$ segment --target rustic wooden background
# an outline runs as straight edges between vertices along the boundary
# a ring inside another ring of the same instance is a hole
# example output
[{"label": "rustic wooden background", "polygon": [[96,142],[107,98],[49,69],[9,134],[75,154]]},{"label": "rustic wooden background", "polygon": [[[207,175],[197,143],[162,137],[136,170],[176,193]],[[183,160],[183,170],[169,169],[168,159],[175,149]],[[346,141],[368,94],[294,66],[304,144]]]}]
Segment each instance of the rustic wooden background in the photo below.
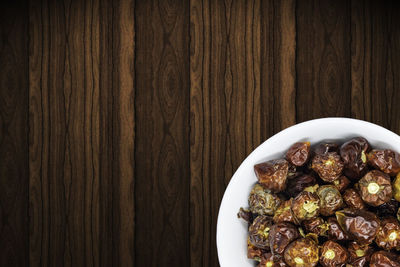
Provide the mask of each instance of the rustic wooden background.
[{"label": "rustic wooden background", "polygon": [[372,121],[400,134],[400,1],[326,0],[168,0],[117,0],[9,1],[1,4],[0,17],[0,266],[218,266],[215,241],[217,213],[224,190],[237,167],[254,148],[273,134],[290,125],[317,117],[336,116],[352,117]]}]

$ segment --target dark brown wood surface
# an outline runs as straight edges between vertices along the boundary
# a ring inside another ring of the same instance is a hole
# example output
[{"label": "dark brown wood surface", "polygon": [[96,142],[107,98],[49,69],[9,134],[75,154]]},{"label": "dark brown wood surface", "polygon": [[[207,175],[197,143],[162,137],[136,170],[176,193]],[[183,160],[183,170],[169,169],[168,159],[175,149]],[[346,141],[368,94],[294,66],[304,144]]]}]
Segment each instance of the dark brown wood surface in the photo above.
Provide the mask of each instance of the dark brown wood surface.
[{"label": "dark brown wood surface", "polygon": [[40,0],[2,2],[0,15],[0,266],[218,266],[215,235],[219,205],[225,189],[236,169],[251,151],[270,136],[291,125],[314,118],[334,116],[352,117],[374,122],[400,134],[400,5],[398,1],[258,0],[149,0],[87,0]]},{"label": "dark brown wood surface", "polygon": [[29,204],[29,148],[28,133],[29,129],[28,118],[29,77],[28,72],[28,7],[21,1],[12,1],[0,9],[0,17],[0,121],[0,252],[0,266],[26,266],[29,262],[29,237],[30,233],[28,208]]}]

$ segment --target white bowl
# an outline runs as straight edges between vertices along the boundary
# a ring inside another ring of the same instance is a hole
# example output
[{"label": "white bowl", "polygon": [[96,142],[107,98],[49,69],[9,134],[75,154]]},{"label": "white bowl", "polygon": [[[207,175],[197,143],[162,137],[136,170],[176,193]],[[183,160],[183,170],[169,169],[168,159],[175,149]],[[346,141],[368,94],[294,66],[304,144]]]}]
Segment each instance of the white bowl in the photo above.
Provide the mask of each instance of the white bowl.
[{"label": "white bowl", "polygon": [[400,136],[380,126],[360,120],[344,118],[324,118],[309,121],[298,124],[288,128],[276,134],[257,147],[242,163],[233,176],[224,194],[219,211],[217,226],[217,245],[219,262],[221,267],[247,267],[255,266],[255,261],[247,259],[247,223],[237,218],[237,213],[241,207],[248,207],[248,196],[252,187],[257,180],[253,168],[254,165],[264,161],[283,157],[288,148],[294,143],[300,141],[310,141],[312,145],[325,140],[338,140],[343,141],[352,137],[361,136],[365,137],[373,147],[382,148],[389,148],[400,152]]}]

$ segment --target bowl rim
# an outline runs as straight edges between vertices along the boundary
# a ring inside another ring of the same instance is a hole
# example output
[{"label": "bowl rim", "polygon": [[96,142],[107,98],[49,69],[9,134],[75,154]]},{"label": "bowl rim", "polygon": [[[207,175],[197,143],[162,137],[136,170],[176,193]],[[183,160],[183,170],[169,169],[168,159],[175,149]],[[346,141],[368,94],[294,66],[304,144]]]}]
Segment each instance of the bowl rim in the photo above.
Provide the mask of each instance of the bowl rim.
[{"label": "bowl rim", "polygon": [[394,138],[400,139],[400,136],[386,128],[377,124],[362,120],[358,119],[343,117],[326,117],[322,118],[319,118],[306,121],[290,126],[276,133],[256,147],[251,153],[246,156],[232,176],[225,190],[219,206],[216,228],[216,242],[218,259],[220,266],[222,266],[221,257],[221,236],[219,236],[221,225],[221,213],[223,213],[227,196],[231,190],[232,185],[238,178],[237,173],[240,173],[243,167],[248,164],[244,164],[252,158],[252,155],[257,154],[259,150],[267,144],[272,142],[285,132],[294,130],[297,128],[318,124],[322,122],[325,123],[353,123],[358,125],[362,125],[370,127],[373,127],[385,132],[390,135]]}]

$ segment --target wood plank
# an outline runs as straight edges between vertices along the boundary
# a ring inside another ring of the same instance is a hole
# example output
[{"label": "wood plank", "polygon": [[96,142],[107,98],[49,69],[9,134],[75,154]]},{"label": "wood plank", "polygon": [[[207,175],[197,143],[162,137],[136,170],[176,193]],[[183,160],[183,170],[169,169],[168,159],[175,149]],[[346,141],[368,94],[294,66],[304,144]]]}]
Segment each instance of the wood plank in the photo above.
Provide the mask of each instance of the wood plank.
[{"label": "wood plank", "polygon": [[291,0],[279,1],[269,1],[262,1],[261,6],[262,13],[261,20],[262,27],[261,34],[261,41],[262,45],[261,56],[261,108],[262,118],[261,122],[262,136],[262,140],[265,140],[275,133],[296,123],[296,84],[295,61],[296,39],[295,14],[295,1]]},{"label": "wood plank", "polygon": [[[297,122],[324,116],[350,116],[373,121],[400,133],[399,110],[396,105],[400,97],[400,36],[399,5],[394,1],[377,2],[369,1],[268,0],[238,1],[227,0],[155,1],[108,1],[104,0],[51,2],[45,1],[29,1],[29,13],[11,4],[2,10],[0,56],[4,65],[1,73],[0,142],[0,156],[7,159],[0,164],[0,182],[5,193],[0,196],[0,214],[4,219],[0,224],[1,243],[0,265],[27,265],[29,247],[29,265],[38,266],[91,265],[218,266],[215,238],[215,226],[221,198],[233,173],[246,156],[261,142],[280,130]],[[27,92],[27,40],[29,17],[29,104]],[[29,218],[28,213],[28,187],[20,189],[28,175],[29,164]],[[29,162],[28,156],[28,124],[29,128]]]},{"label": "wood plank", "polygon": [[329,1],[307,0],[298,2],[296,10],[297,36],[297,61],[296,65],[297,79],[297,90],[296,95],[297,105],[297,121],[302,121],[319,117],[336,116],[350,116],[351,112],[350,102],[351,98],[350,87],[351,89],[350,64],[351,57],[350,52],[350,39],[351,34],[350,29],[350,1]]},{"label": "wood plank", "polygon": [[[54,142],[50,143],[50,132],[53,132],[52,137],[57,136],[55,129],[50,129],[50,103],[59,99],[54,98],[50,100],[50,83],[51,77],[56,81],[62,82],[60,71],[56,70],[50,74],[50,60],[53,60],[54,68],[58,67],[54,58],[60,54],[53,50],[50,54],[50,40],[54,41],[55,39],[50,32],[50,7],[47,2],[39,3],[30,2],[31,25],[30,30],[32,37],[30,41],[30,65],[29,69],[30,73],[30,127],[32,130],[30,132],[30,197],[31,229],[33,229],[30,234],[30,261],[35,265],[49,266],[50,262],[55,262],[54,258],[51,259],[51,254],[54,253],[60,265],[63,261],[64,249],[59,247],[64,244],[64,240],[59,243],[59,238],[55,238],[54,229],[51,235],[51,227],[55,228],[54,222],[58,219],[58,225],[61,236],[65,236],[65,225],[60,222],[60,215],[65,218],[65,213],[58,214],[57,208],[51,207],[53,201],[55,205],[56,195],[51,200],[50,187],[50,180],[53,180],[53,185],[61,175],[51,179],[50,171],[56,169],[63,169],[63,165],[60,161],[56,152],[56,146],[52,148],[53,155],[50,155],[50,148]],[[52,165],[58,158],[58,165],[53,168],[49,167],[52,158]],[[60,139],[65,140],[65,136],[61,135],[65,131],[65,127],[60,132]],[[58,199],[57,204],[61,205],[66,204]],[[58,78],[53,77],[58,71]],[[56,124],[61,122],[61,118],[58,122],[54,120]],[[65,45],[60,49],[65,50]],[[60,209],[65,210],[65,206]],[[60,23],[54,27],[60,26]],[[64,108],[63,104],[60,110]],[[65,24],[64,20],[61,24]]]},{"label": "wood plank", "polygon": [[261,88],[260,98],[262,103],[261,108],[261,133],[264,140],[271,136],[280,129],[280,121],[275,119],[275,110],[281,108],[277,105],[275,105],[274,96],[275,98],[274,88],[275,64],[274,66],[275,59],[274,46],[275,30],[274,25],[275,21],[274,4],[274,0],[268,0],[264,1],[261,1],[261,70],[261,76],[260,80],[261,84]]},{"label": "wood plank", "polygon": [[278,113],[277,114],[280,128],[279,130],[283,129],[295,124],[296,118],[296,102],[295,98],[296,94],[295,83],[296,76],[295,69],[296,32],[295,23],[295,0],[286,0],[284,1],[275,1],[274,7],[275,11],[274,37],[274,51],[276,59],[274,63],[276,72],[274,80],[274,84],[275,92],[280,92],[276,97],[278,105],[277,109]]},{"label": "wood plank", "polygon": [[371,37],[372,18],[371,1],[357,0],[352,0],[351,5],[351,77],[352,81],[351,98],[351,109],[352,117],[367,120],[371,120],[371,113],[372,109],[371,102],[371,46],[373,41]]},{"label": "wood plank", "polygon": [[395,1],[390,1],[384,4],[373,2],[371,8],[373,10],[371,36],[372,41],[371,50],[371,74],[372,72],[371,81],[371,117],[372,121],[392,130],[400,134],[400,123],[398,119],[400,115],[400,111],[396,105],[400,100],[400,48],[399,30],[400,22],[398,15],[400,8],[399,4]]},{"label": "wood plank", "polygon": [[224,190],[234,171],[243,159],[255,146],[261,142],[260,119],[260,55],[260,1],[225,1],[225,3],[216,1],[191,1],[191,121],[191,261],[193,266],[218,266],[215,244],[215,228],[218,207]]},{"label": "wood plank", "polygon": [[83,168],[84,170],[85,189],[84,196],[84,212],[83,214],[85,238],[84,247],[85,266],[98,266],[100,253],[98,244],[101,239],[99,224],[99,196],[100,181],[99,172],[100,167],[99,156],[100,149],[99,126],[100,108],[99,75],[99,66],[100,60],[98,36],[99,34],[99,1],[84,1],[83,12],[83,23],[84,27],[83,31],[84,45],[83,49],[84,55],[83,65],[84,71],[84,85],[85,89],[84,99],[84,136],[82,139],[85,144],[84,146],[85,150],[84,157],[85,164]]},{"label": "wood plank", "polygon": [[[250,152],[265,139],[272,135],[273,131],[294,123],[295,119],[294,93],[295,71],[295,28],[294,1],[275,2],[271,1],[199,1],[191,1],[191,176],[191,261],[193,266],[218,266],[215,243],[215,228],[218,208],[226,186],[233,173],[246,156]],[[277,106],[265,104],[274,100],[270,97],[276,97]],[[275,120],[276,127],[269,125]]]},{"label": "wood plank", "polygon": [[[100,60],[100,51],[104,52],[104,42],[101,47],[98,37],[100,33],[100,6],[98,1],[82,2],[75,1],[57,2],[30,2],[30,41],[29,66],[30,82],[29,86],[30,136],[29,154],[30,158],[30,213],[31,217],[30,248],[30,263],[35,266],[86,266],[99,265],[105,258],[102,253],[106,252],[104,245],[111,244],[110,236],[111,228],[104,218],[112,216],[109,194],[110,190],[104,188],[104,184],[108,184],[110,180],[100,181],[104,174],[112,172],[108,163],[110,153],[100,147],[100,142],[107,138],[110,119],[103,116],[110,111],[110,105],[99,106],[104,103],[104,95],[111,91],[106,82],[111,72],[104,64],[107,54]],[[99,80],[105,82],[100,89]],[[105,244],[99,244],[104,237]],[[100,156],[103,151],[105,155]]]},{"label": "wood plank", "polygon": [[[208,52],[210,56],[210,85],[210,97],[209,106],[211,119],[210,123],[209,162],[210,192],[209,199],[210,203],[211,235],[209,247],[210,251],[210,266],[217,266],[216,236],[215,227],[217,220],[219,205],[226,187],[236,169],[245,157],[259,141],[250,139],[253,132],[259,132],[258,116],[259,112],[253,104],[253,96],[258,95],[260,88],[253,79],[248,82],[247,75],[258,76],[254,67],[246,70],[246,42],[253,37],[253,33],[249,36],[245,35],[250,33],[246,28],[247,23],[254,23],[254,29],[258,29],[259,20],[254,20],[253,14],[246,12],[250,1],[210,1],[211,16],[209,21],[204,24],[210,24],[211,30],[211,42]],[[259,55],[258,51],[252,49],[251,54]],[[247,120],[249,112],[254,120]]]},{"label": "wood plank", "polygon": [[135,266],[186,266],[190,265],[189,220],[189,126],[189,94],[190,90],[189,73],[189,1],[137,1],[135,10],[136,24],[136,52],[137,56],[135,64],[136,76],[136,148],[135,152],[136,166],[136,189],[135,200],[136,206],[135,245],[136,249],[135,260]]},{"label": "wood plank", "polygon": [[[34,266],[48,266],[49,224],[49,204],[48,177],[47,173],[49,157],[48,152],[49,123],[48,108],[48,67],[49,55],[43,51],[49,51],[48,15],[48,9],[44,7],[44,3],[30,2],[29,13],[30,20],[29,65],[29,122],[30,126],[29,163],[30,176],[29,178],[30,188],[29,200],[30,204],[30,245],[29,250],[30,264]],[[41,90],[44,85],[46,90]]]},{"label": "wood plank", "polygon": [[107,0],[101,0],[99,4],[99,18],[103,18],[99,22],[99,34],[98,38],[100,55],[99,60],[99,97],[100,101],[99,112],[99,140],[100,144],[99,159],[100,164],[99,173],[99,192],[97,198],[98,203],[99,229],[97,244],[99,252],[99,265],[105,267],[112,266],[113,262],[113,231],[114,214],[113,213],[113,123],[113,45],[113,7],[111,2]]},{"label": "wood plank", "polygon": [[134,166],[135,162],[134,153],[135,129],[135,91],[134,62],[135,58],[134,53],[135,45],[134,14],[135,10],[134,1],[117,1],[113,3],[113,67],[113,157],[114,155],[113,176],[113,260],[114,267],[124,265],[133,266],[135,260],[134,245],[135,197],[134,176],[135,170]]},{"label": "wood plank", "polygon": [[398,133],[400,132],[400,124],[397,119],[400,114],[398,109],[395,104],[399,101],[400,96],[399,89],[399,65],[398,61],[400,58],[399,45],[399,26],[400,22],[396,14],[400,11],[400,6],[395,2],[391,1],[381,2],[352,0],[352,114],[356,117],[374,122],[390,129]]},{"label": "wood plank", "polygon": [[0,130],[0,219],[0,266],[27,266],[29,261],[28,248],[29,239],[28,216],[29,173],[28,152],[28,77],[28,5],[27,1],[5,1],[0,12]]},{"label": "wood plank", "polygon": [[191,44],[190,45],[190,80],[191,84],[190,91],[190,126],[191,130],[190,143],[190,219],[190,260],[191,266],[215,266],[217,262],[211,262],[210,256],[211,250],[210,246],[211,242],[211,230],[213,227],[210,214],[211,213],[210,188],[211,182],[209,173],[210,169],[210,94],[210,41],[211,37],[210,20],[210,5],[209,1],[199,1],[190,1]]},{"label": "wood plank", "polygon": [[390,126],[388,128],[400,135],[400,122],[398,119],[400,116],[400,110],[397,105],[400,101],[400,19],[398,15],[400,14],[400,3],[397,1],[393,1],[387,7],[390,12],[390,16],[388,16],[389,22],[390,39],[389,50],[390,52],[388,56],[390,60],[392,75],[387,75],[386,84],[391,84],[391,92],[387,94],[390,95],[387,99],[387,101],[390,101],[389,110],[390,118],[388,119]]}]

